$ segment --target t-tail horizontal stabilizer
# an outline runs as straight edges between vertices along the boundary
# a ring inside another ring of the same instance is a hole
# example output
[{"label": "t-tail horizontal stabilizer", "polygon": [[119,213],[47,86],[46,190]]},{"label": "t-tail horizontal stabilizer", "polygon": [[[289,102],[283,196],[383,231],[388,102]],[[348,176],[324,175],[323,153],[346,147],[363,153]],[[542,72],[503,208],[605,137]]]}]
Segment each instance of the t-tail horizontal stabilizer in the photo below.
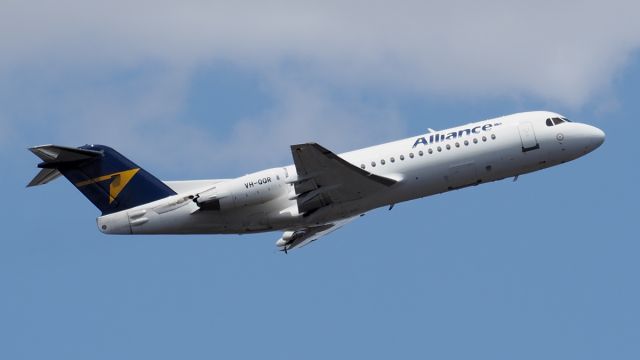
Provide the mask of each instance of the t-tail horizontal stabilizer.
[{"label": "t-tail horizontal stabilizer", "polygon": [[44,145],[28,148],[33,153],[44,161],[37,166],[42,169],[31,181],[26,187],[30,187],[45,184],[53,180],[62,175],[58,169],[58,167],[75,163],[85,160],[91,160],[102,156],[102,152],[54,145]]}]

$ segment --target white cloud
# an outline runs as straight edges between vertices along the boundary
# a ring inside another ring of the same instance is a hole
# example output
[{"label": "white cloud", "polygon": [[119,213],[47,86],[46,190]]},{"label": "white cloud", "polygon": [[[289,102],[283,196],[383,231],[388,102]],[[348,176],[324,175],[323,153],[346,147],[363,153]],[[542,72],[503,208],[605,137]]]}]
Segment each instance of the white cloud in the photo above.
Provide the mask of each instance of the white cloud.
[{"label": "white cloud", "polygon": [[[216,162],[226,162],[245,161],[249,163],[261,162],[265,166],[284,165],[291,162],[290,151],[288,145],[307,142],[317,142],[336,152],[351,150],[360,147],[373,145],[381,141],[391,141],[404,133],[404,124],[394,110],[380,106],[366,107],[356,101],[346,105],[340,105],[328,95],[317,89],[303,88],[291,83],[279,83],[276,92],[280,98],[276,101],[279,105],[256,119],[247,119],[236,124],[230,138],[217,141]],[[203,139],[204,142],[212,139]]]},{"label": "white cloud", "polygon": [[215,59],[224,59],[256,68],[270,67],[287,62],[298,64],[305,76],[314,76],[341,86],[388,86],[432,93],[484,95],[530,94],[571,105],[581,105],[600,88],[608,85],[612,75],[624,65],[631,51],[640,46],[640,24],[633,15],[640,9],[638,2],[626,1],[483,1],[426,2],[422,1],[328,1],[316,2],[294,1],[159,1],[141,0],[119,1],[76,1],[72,0],[40,1],[37,7],[32,3],[16,0],[3,2],[0,14],[0,62],[6,70],[24,62],[86,64],[97,62],[126,66],[154,59],[176,66],[191,67]]},{"label": "white cloud", "polygon": [[[199,177],[227,177],[237,175],[238,171],[250,172],[264,167],[285,165],[291,163],[289,144],[313,141],[339,152],[395,139],[404,133],[404,124],[393,109],[380,106],[366,106],[357,100],[342,105],[320,89],[302,88],[296,83],[274,81],[270,89],[276,97],[275,105],[260,115],[237,121],[228,133],[217,133],[216,126],[179,120],[177,114],[180,102],[178,95],[188,79],[181,77],[172,77],[157,81],[161,76],[153,76],[154,81],[144,78],[132,88],[158,89],[147,91],[128,90],[114,97],[114,91],[108,89],[77,97],[75,90],[68,97],[76,97],[73,101],[67,99],[55,112],[69,114],[65,121],[48,126],[56,131],[44,133],[62,144],[80,145],[79,141],[108,144],[142,164],[171,169],[175,178],[186,172]],[[67,103],[73,103],[71,110]]]},{"label": "white cloud", "polygon": [[405,133],[404,124],[392,107],[366,104],[356,97],[346,100],[320,86],[315,87],[292,80],[285,80],[286,76],[271,72],[263,90],[273,101],[255,115],[231,119],[235,123],[223,125],[227,130],[219,131],[219,123],[230,120],[218,118],[218,114],[200,114],[204,119],[211,118],[210,124],[202,119],[195,121],[185,117],[186,95],[193,75],[187,70],[161,67],[157,69],[115,75],[94,75],[89,73],[59,74],[48,79],[44,83],[31,79],[26,84],[18,84],[14,87],[0,85],[0,109],[12,111],[6,117],[0,117],[0,125],[11,123],[2,119],[12,118],[17,130],[11,147],[23,148],[44,143],[54,143],[71,146],[93,143],[110,145],[144,166],[168,168],[176,178],[185,172],[201,177],[230,176],[264,167],[291,164],[289,144],[313,141],[339,152],[394,139]]},{"label": "white cloud", "polygon": [[[24,120],[44,125],[51,113],[61,122],[47,125],[48,135],[63,142],[85,137],[121,146],[126,151],[137,143],[136,152],[147,149],[143,159],[153,159],[159,151],[176,165],[189,154],[200,153],[212,166],[227,165],[236,160],[248,162],[247,169],[263,162],[275,164],[287,156],[282,144],[313,140],[344,150],[402,132],[402,122],[392,110],[381,105],[368,108],[358,101],[347,103],[335,100],[335,90],[409,93],[414,95],[481,98],[485,97],[530,96],[567,106],[580,107],[596,95],[609,90],[613,78],[640,44],[640,23],[635,19],[640,3],[629,1],[470,1],[427,2],[423,1],[210,1],[196,0],[174,1],[149,0],[107,1],[77,0],[41,0],[36,3],[17,0],[3,0],[0,5],[0,104],[14,110],[5,119],[5,124]],[[238,122],[230,135],[208,134],[178,119],[193,75],[201,66],[223,61],[263,76],[274,95],[274,104],[266,113]],[[110,85],[109,76],[148,66],[157,67],[136,79],[121,79],[117,85]],[[26,76],[32,80],[29,88],[11,82]],[[33,118],[16,120],[21,109],[30,112]]]}]

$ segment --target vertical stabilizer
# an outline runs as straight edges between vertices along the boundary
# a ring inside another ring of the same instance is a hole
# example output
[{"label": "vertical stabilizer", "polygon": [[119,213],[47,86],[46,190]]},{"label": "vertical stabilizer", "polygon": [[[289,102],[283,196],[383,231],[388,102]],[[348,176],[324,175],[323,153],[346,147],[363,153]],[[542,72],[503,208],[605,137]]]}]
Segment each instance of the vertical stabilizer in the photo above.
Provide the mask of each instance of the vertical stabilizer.
[{"label": "vertical stabilizer", "polygon": [[44,161],[37,165],[41,170],[27,186],[32,186],[44,184],[62,175],[66,178],[79,190],[105,215],[127,209],[177,194],[173,190],[149,173],[110,147],[99,145],[86,145],[78,148],[66,147],[54,145],[44,145],[28,149]]}]

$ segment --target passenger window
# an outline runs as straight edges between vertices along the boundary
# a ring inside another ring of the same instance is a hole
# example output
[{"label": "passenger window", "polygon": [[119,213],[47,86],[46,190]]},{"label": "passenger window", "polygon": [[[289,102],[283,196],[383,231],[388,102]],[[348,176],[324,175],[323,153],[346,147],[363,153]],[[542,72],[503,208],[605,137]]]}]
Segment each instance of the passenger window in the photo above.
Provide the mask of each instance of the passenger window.
[{"label": "passenger window", "polygon": [[452,149],[451,148],[451,147],[448,143],[446,146],[447,151],[448,150]]},{"label": "passenger window", "polygon": [[442,149],[439,145],[437,148],[438,153],[439,152],[443,151],[442,150]]},{"label": "passenger window", "polygon": [[465,146],[468,146],[469,144],[468,140],[465,140],[464,143]]},{"label": "passenger window", "polygon": [[418,154],[420,155],[418,156],[423,156],[424,154],[422,150],[420,150]]},{"label": "passenger window", "polygon": [[456,147],[460,147],[460,145],[457,141],[455,144]]},{"label": "passenger window", "polygon": [[413,153],[409,153],[409,157],[412,158],[414,158],[414,154]]},{"label": "passenger window", "polygon": [[430,154],[434,153],[433,152],[433,151],[430,147],[428,150],[429,155]]},{"label": "passenger window", "polygon": [[478,139],[476,138],[474,138],[473,141],[474,144],[477,144],[478,143]]},{"label": "passenger window", "polygon": [[386,163],[384,159],[383,159],[380,161],[381,165],[385,165]]},{"label": "passenger window", "polygon": [[546,125],[549,126],[553,126],[552,120],[549,118],[546,120]]},{"label": "passenger window", "polygon": [[486,142],[487,140],[486,136],[483,136],[482,139],[483,142]]},{"label": "passenger window", "polygon": [[363,170],[367,167],[363,164],[361,164],[360,168],[361,166],[361,170],[362,168]]},{"label": "passenger window", "polygon": [[376,164],[373,160],[371,163],[372,168],[373,167],[377,166],[376,165]]},{"label": "passenger window", "polygon": [[391,157],[390,160],[393,164],[395,162],[395,158],[393,157]]},{"label": "passenger window", "polygon": [[491,137],[494,141],[496,139],[496,135],[494,134],[492,134]]},{"label": "passenger window", "polygon": [[400,155],[400,160],[404,160],[405,159],[404,155]]}]

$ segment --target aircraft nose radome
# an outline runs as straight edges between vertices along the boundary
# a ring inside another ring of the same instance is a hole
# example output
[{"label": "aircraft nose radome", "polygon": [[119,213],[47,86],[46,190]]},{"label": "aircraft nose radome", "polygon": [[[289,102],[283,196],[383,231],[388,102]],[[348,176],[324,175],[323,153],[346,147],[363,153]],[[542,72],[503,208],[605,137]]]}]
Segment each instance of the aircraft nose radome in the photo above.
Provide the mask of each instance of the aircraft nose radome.
[{"label": "aircraft nose radome", "polygon": [[600,129],[596,127],[592,126],[587,126],[589,127],[588,131],[588,135],[587,135],[594,149],[598,147],[604,142],[605,138],[605,133]]}]

